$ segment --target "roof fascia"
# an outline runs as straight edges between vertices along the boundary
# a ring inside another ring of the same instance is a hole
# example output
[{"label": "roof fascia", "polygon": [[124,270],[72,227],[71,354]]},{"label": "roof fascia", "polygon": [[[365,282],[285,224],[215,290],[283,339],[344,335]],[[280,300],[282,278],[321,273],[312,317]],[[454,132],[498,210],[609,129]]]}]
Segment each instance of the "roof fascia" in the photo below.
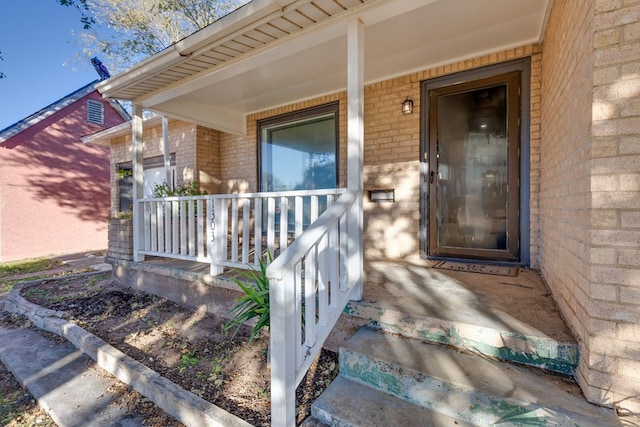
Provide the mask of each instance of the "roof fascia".
[{"label": "roof fascia", "polygon": [[15,123],[0,131],[0,145],[7,141],[7,140],[31,127],[89,94],[96,90],[95,85],[100,80],[96,80],[45,107],[33,114]]},{"label": "roof fascia", "polygon": [[[117,137],[130,135],[132,132],[131,118],[127,121],[111,127],[83,137],[81,139],[84,144],[92,144],[104,146],[110,146],[110,140]],[[145,120],[143,124],[143,128],[151,128],[157,126],[161,123],[162,117],[160,116],[156,116]]]},{"label": "roof fascia", "polygon": [[211,44],[231,35],[240,30],[274,14],[279,14],[286,6],[301,0],[254,0],[240,8],[178,42],[127,70],[111,78],[99,83],[96,87],[105,97],[114,98],[110,93],[131,84],[135,84],[151,75],[167,69],[206,48]]}]

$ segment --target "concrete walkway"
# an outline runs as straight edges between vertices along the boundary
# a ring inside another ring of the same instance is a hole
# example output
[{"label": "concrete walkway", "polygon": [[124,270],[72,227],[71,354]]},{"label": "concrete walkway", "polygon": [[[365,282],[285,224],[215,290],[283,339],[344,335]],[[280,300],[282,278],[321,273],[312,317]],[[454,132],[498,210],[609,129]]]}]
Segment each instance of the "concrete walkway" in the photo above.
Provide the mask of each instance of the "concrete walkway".
[{"label": "concrete walkway", "polygon": [[110,390],[117,390],[119,381],[97,368],[91,359],[66,341],[55,341],[47,338],[32,329],[9,329],[0,327],[0,359],[22,385],[26,387],[41,406],[59,426],[74,427],[99,426],[144,426],[145,415],[128,412],[128,408],[117,405],[120,394]]}]

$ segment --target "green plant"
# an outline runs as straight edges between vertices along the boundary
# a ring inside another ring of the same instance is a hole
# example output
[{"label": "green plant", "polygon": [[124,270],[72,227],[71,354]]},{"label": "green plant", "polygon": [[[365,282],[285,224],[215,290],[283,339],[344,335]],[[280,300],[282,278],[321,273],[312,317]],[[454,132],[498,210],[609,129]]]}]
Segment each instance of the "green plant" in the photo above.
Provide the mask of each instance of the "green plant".
[{"label": "green plant", "polygon": [[[230,321],[225,324],[225,331],[235,327],[234,336],[242,325],[246,322],[251,320],[257,317],[257,321],[252,330],[249,341],[251,343],[259,331],[265,327],[269,328],[270,322],[269,287],[269,281],[266,274],[267,264],[260,259],[259,264],[260,269],[259,271],[251,267],[246,271],[234,270],[241,276],[253,283],[247,284],[235,276],[233,280],[245,294],[236,299],[237,303],[230,311],[233,315]],[[272,262],[272,255],[268,253],[269,262]]]},{"label": "green plant", "polygon": [[117,175],[119,179],[122,179],[128,176],[132,176],[132,169],[120,168],[118,168],[117,171]]},{"label": "green plant", "polygon": [[161,184],[156,184],[151,195],[155,198],[171,197],[186,196],[190,196],[207,195],[207,191],[200,190],[198,181],[191,181],[193,182],[188,182],[181,186],[172,187],[168,183],[164,182]]},{"label": "green plant", "polygon": [[131,219],[133,218],[133,214],[132,212],[128,212],[120,211],[121,212],[117,212],[114,217],[117,219]]},{"label": "green plant", "polygon": [[179,373],[181,373],[182,374],[184,370],[190,368],[194,366],[198,363],[198,359],[194,356],[194,353],[190,351],[185,354],[182,355],[181,360],[181,361],[178,367]]},{"label": "green plant", "polygon": [[37,258],[35,259],[31,259],[19,261],[3,263],[0,263],[0,277],[3,277],[20,274],[25,274],[50,269],[58,266],[60,262],[47,258]]}]

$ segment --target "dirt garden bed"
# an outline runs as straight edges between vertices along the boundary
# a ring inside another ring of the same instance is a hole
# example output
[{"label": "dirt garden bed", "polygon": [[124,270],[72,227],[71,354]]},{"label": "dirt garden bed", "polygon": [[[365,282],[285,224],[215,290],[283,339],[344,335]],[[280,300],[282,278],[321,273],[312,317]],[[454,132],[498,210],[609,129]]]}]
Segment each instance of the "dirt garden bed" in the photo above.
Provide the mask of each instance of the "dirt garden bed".
[{"label": "dirt garden bed", "polygon": [[[223,328],[225,319],[185,308],[162,298],[121,287],[112,281],[110,273],[90,276],[65,278],[45,281],[22,289],[22,296],[28,300],[45,307],[64,311],[70,314],[70,320],[189,391],[256,426],[270,425],[270,371],[267,362],[268,337],[260,336],[251,343],[247,342],[249,330],[241,330],[235,337]],[[297,390],[297,423],[301,423],[310,413],[311,404],[338,374],[337,354],[323,350],[318,361],[314,364]]]}]

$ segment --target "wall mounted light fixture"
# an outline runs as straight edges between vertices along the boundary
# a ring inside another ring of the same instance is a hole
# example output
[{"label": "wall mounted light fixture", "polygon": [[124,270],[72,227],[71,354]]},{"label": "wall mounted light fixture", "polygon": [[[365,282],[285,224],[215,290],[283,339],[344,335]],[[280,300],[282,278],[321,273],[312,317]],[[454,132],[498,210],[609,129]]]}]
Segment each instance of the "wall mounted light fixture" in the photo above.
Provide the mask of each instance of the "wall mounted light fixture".
[{"label": "wall mounted light fixture", "polygon": [[413,101],[410,97],[406,97],[404,101],[402,103],[402,114],[407,115],[412,113],[413,111]]}]

